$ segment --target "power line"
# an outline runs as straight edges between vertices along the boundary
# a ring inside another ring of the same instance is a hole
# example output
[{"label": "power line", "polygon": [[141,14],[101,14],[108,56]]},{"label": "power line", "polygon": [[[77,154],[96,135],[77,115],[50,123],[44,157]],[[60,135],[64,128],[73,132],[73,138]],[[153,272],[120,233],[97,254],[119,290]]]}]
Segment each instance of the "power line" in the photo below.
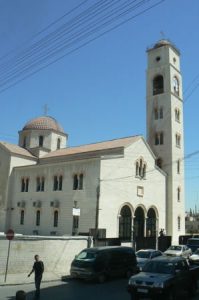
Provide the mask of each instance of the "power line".
[{"label": "power line", "polygon": [[[2,88],[0,92],[1,93],[11,87],[31,76],[36,73],[61,59],[66,56],[78,50],[83,47],[102,36],[111,31],[126,23],[135,18],[150,10],[165,1],[166,0],[162,0],[158,2],[145,9],[125,20],[115,25],[98,35],[90,39],[75,48],[72,49],[63,55],[44,65],[38,68],[37,70],[33,71],[19,79],[17,80],[17,76],[19,75],[14,75],[16,76],[10,78],[6,81],[2,83],[1,84]],[[93,34],[101,29],[100,27],[101,25],[100,25],[96,28],[88,32],[85,32],[83,37],[81,37],[82,42],[85,38],[85,35],[88,34],[90,35]],[[102,24],[104,26],[106,26],[110,24],[110,22],[116,21],[118,17],[121,18],[121,14],[116,16],[110,20]],[[4,88],[3,87],[11,81],[13,81],[13,79],[16,79],[17,81]],[[143,5],[145,1],[141,1],[139,4],[143,3],[141,4]],[[24,70],[22,70],[20,75],[23,75]],[[129,12],[125,11],[126,15]],[[59,51],[63,50],[64,49],[59,49]],[[58,52],[54,53],[53,54],[53,55],[57,53]],[[41,61],[38,62],[41,64]],[[51,57],[46,56],[49,58]]]}]

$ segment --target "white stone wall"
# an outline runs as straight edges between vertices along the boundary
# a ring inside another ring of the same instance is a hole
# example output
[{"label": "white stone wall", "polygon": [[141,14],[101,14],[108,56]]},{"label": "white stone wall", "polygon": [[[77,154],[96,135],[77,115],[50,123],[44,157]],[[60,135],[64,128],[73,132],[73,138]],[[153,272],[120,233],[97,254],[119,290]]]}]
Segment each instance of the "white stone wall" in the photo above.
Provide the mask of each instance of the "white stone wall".
[{"label": "white stone wall", "polygon": [[[141,138],[140,140],[125,149],[124,157],[113,159],[104,159],[101,163],[100,197],[99,214],[99,228],[107,228],[107,237],[118,237],[119,232],[119,216],[121,208],[126,204],[132,209],[132,217],[136,209],[139,205],[143,208],[146,215],[149,208],[152,207],[158,212],[157,215],[159,221],[158,228],[166,228],[166,221],[165,217],[166,209],[166,199],[165,195],[166,183],[165,175],[155,167],[155,162],[154,157],[146,146],[146,145]],[[146,179],[140,179],[135,177],[135,162],[141,156],[147,164],[146,175]],[[140,198],[137,194],[137,187],[140,186],[144,188],[144,196]]]},{"label": "white stone wall", "polygon": [[[82,250],[87,247],[87,237],[77,238],[67,238],[57,239],[37,238],[26,237],[12,240],[10,246],[10,250],[8,270],[8,274],[16,274],[24,273],[28,275],[32,268],[34,261],[34,255],[38,254],[43,262],[45,267],[44,278],[45,280],[45,272],[50,272],[59,276],[69,275],[71,263],[75,256],[77,254]],[[8,246],[9,242],[5,239],[0,239],[0,275],[5,275],[7,257],[8,253]]]},{"label": "white stone wall", "polygon": [[[74,201],[76,201],[77,205],[80,209],[79,232],[88,232],[89,228],[94,228],[95,224],[96,206],[96,188],[98,183],[100,162],[94,159],[93,160],[81,161],[58,163],[50,165],[30,166],[18,168],[14,169],[14,176],[12,204],[13,209],[11,213],[11,222],[10,226],[18,233],[27,234],[33,234],[33,230],[37,230],[40,235],[50,235],[51,231],[56,231],[57,236],[65,234],[70,235],[72,234],[73,212]],[[84,179],[83,190],[73,190],[73,175],[84,173]],[[62,191],[53,191],[53,179],[54,175],[63,175]],[[45,192],[36,192],[36,178],[39,176],[45,176]],[[21,192],[21,177],[30,177],[29,192]],[[58,210],[59,216],[58,227],[53,227],[53,215],[55,209]],[[40,210],[41,220],[40,226],[35,226],[36,214],[36,210]],[[20,225],[20,215],[21,209],[24,209],[25,213],[24,225]],[[50,204],[53,201],[59,201],[59,208],[53,208]],[[25,208],[18,207],[17,202],[25,201]],[[34,207],[33,202],[41,201],[41,208]]]}]

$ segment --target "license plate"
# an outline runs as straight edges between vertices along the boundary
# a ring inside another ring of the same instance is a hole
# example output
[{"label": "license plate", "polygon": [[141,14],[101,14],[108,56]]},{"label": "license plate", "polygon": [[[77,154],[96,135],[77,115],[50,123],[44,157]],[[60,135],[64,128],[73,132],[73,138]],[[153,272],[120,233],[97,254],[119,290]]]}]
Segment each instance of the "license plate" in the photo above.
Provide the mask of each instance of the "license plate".
[{"label": "license plate", "polygon": [[148,293],[148,290],[143,288],[138,288],[137,291],[141,293]]}]

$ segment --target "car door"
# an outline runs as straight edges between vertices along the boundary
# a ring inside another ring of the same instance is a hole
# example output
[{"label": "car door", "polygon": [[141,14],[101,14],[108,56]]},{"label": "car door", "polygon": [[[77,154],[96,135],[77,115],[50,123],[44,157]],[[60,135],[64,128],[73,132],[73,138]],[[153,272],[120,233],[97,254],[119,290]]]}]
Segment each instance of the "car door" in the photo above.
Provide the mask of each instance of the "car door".
[{"label": "car door", "polygon": [[190,284],[189,279],[189,269],[186,261],[184,260],[182,260],[175,263],[175,286],[177,290],[186,289],[186,287]]}]

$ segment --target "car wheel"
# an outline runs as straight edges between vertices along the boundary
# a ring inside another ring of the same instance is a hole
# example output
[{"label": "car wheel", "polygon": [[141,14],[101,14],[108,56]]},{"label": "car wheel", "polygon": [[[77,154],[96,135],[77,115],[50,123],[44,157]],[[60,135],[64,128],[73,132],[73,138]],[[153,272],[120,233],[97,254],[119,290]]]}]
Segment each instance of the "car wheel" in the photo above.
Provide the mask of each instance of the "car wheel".
[{"label": "car wheel", "polygon": [[104,273],[100,273],[102,274],[99,274],[97,278],[99,284],[100,283],[104,283],[106,280],[106,275]]}]

